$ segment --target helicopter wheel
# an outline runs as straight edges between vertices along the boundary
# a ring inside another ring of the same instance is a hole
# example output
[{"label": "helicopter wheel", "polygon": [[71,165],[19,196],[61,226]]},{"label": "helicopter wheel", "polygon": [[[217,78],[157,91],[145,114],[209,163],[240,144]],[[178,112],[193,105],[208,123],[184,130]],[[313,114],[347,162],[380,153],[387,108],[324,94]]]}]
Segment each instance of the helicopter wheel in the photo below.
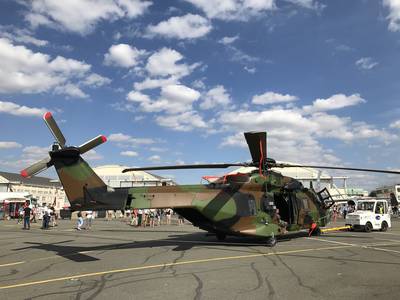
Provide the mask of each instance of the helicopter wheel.
[{"label": "helicopter wheel", "polygon": [[267,245],[268,247],[272,247],[276,246],[277,242],[277,241],[276,237],[270,237],[267,242]]},{"label": "helicopter wheel", "polygon": [[216,235],[218,241],[224,241],[226,237],[226,234],[219,232],[217,232]]}]

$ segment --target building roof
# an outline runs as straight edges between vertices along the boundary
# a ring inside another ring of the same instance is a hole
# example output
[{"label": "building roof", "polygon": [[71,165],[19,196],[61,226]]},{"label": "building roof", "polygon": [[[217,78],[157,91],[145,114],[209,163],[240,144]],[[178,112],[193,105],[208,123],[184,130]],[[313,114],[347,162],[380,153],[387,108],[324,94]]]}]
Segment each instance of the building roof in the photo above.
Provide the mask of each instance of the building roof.
[{"label": "building roof", "polygon": [[21,176],[21,175],[17,173],[3,172],[0,171],[0,176],[4,178],[10,183],[19,183],[27,185],[42,186],[46,186],[61,187],[61,183],[50,178],[45,177],[33,176],[30,178],[25,178]]},{"label": "building roof", "polygon": [[[320,180],[343,179],[349,178],[345,176],[331,176],[325,171],[321,171],[321,174],[317,169],[306,167],[293,167],[289,168],[273,168],[271,169],[280,173],[285,176],[292,177],[296,179],[303,180],[316,180],[320,177]],[[258,169],[255,167],[241,167],[229,173],[231,174],[236,173],[248,173]],[[292,162],[288,164],[293,164]]]},{"label": "building roof", "polygon": [[128,178],[133,181],[161,181],[159,182],[167,181],[171,181],[173,180],[163,177],[159,176],[149,172],[139,171],[134,171],[126,173],[121,173],[124,169],[128,168],[127,166],[115,165],[104,165],[93,168],[94,172],[101,177],[104,176],[118,176],[118,180],[127,180]]}]

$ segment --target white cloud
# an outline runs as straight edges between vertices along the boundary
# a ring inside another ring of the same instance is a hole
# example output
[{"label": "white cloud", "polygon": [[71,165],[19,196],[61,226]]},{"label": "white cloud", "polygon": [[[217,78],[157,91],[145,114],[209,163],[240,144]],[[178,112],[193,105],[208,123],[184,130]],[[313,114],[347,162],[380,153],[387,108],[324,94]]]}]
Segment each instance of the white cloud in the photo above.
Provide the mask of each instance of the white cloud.
[{"label": "white cloud", "polygon": [[128,68],[136,65],[139,63],[139,59],[145,54],[145,50],[140,50],[127,44],[120,44],[116,45],[112,45],[109,49],[108,53],[104,54],[104,63],[107,65],[111,65]]},{"label": "white cloud", "polygon": [[400,120],[396,120],[398,121],[393,122],[390,124],[390,128],[393,128],[400,129]]},{"label": "white cloud", "polygon": [[134,151],[123,151],[119,154],[123,156],[134,157],[138,156],[138,153]]},{"label": "white cloud", "polygon": [[140,102],[138,103],[147,102],[147,103],[151,102],[151,100],[149,96],[138,91],[131,91],[127,96],[127,100],[134,102]]},{"label": "white cloud", "polygon": [[169,150],[167,148],[157,147],[152,147],[148,150],[155,152],[165,152]]},{"label": "white cloud", "polygon": [[355,64],[358,68],[362,69],[369,70],[377,66],[380,63],[373,61],[374,60],[370,57],[363,57],[356,61]]},{"label": "white cloud", "polygon": [[228,37],[223,37],[220,41],[219,39],[219,43],[226,45],[232,44],[232,43],[236,41],[239,37],[237,34],[236,36]]},{"label": "white cloud", "polygon": [[67,1],[49,0],[37,0],[27,3],[29,9],[24,18],[34,27],[45,26],[77,33],[84,35],[92,32],[98,23],[102,21],[112,21],[123,18],[134,18],[143,14],[152,3],[151,1],[131,0],[114,0],[110,1],[94,0],[71,0]]},{"label": "white cloud", "polygon": [[101,154],[97,153],[93,148],[92,150],[90,150],[82,155],[82,157],[86,160],[93,161],[98,160],[102,160],[104,158]]},{"label": "white cloud", "polygon": [[244,64],[253,63],[260,61],[260,58],[253,56],[247,54],[241,50],[231,45],[227,45],[227,49],[230,53],[231,57],[230,58],[232,61],[237,62]]},{"label": "white cloud", "polygon": [[200,108],[203,109],[210,109],[219,106],[226,106],[230,104],[231,102],[231,98],[223,86],[219,85],[209,90],[204,97],[204,101],[200,104]]},{"label": "white cloud", "polygon": [[111,79],[107,78],[95,73],[93,73],[88,76],[82,81],[82,84],[87,86],[98,87],[109,84],[111,83]]},{"label": "white cloud", "polygon": [[183,63],[179,64],[177,63],[183,59],[182,54],[175,50],[168,48],[163,48],[150,56],[146,65],[146,69],[151,76],[166,76],[170,75],[182,77],[188,75],[191,71],[194,68]]},{"label": "white cloud", "polygon": [[155,155],[148,157],[148,160],[154,163],[160,162],[161,161],[161,157],[158,155]]},{"label": "white cloud", "polygon": [[192,103],[198,100],[200,96],[199,92],[183,85],[167,85],[162,87],[159,99],[153,101],[146,95],[136,91],[133,91],[128,94],[127,99],[130,101],[139,103],[139,107],[142,111],[149,112],[159,112],[164,111],[171,114],[187,111],[192,109]]},{"label": "white cloud", "polygon": [[311,131],[316,125],[305,117],[303,117],[299,111],[279,109],[270,109],[272,110],[254,111],[247,111],[245,110],[226,112],[221,113],[218,121],[222,124],[229,130],[248,131],[261,130],[265,130],[269,128],[277,128],[283,132],[288,132],[286,131],[295,129],[300,131]]},{"label": "white cloud", "polygon": [[148,72],[147,77],[143,81],[134,83],[134,88],[138,91],[148,89],[154,89],[163,87],[163,86],[180,84],[180,79],[188,75],[201,64],[195,63],[191,65],[184,63],[178,63],[184,58],[182,54],[172,49],[164,47],[151,55],[148,59],[145,69]]},{"label": "white cloud", "polygon": [[400,31],[400,1],[396,0],[383,0],[383,5],[387,7],[389,10],[389,16],[388,14],[387,18],[389,21],[389,23],[388,27],[390,31],[397,32],[395,31]]},{"label": "white cloud", "polygon": [[188,14],[183,16],[177,17],[172,17],[166,21],[163,21],[156,25],[151,25],[147,27],[146,34],[151,37],[152,36],[157,35],[168,38],[187,39],[194,39],[202,37],[206,35],[211,31],[212,27],[210,21],[203,17],[198,15]]},{"label": "white cloud", "polygon": [[225,20],[232,20],[245,21],[253,17],[258,16],[268,11],[274,10],[276,8],[274,0],[207,0],[185,0],[191,3],[203,11],[209,18]]},{"label": "white cloud", "polygon": [[134,88],[138,91],[159,88],[163,86],[175,84],[179,84],[179,81],[180,77],[176,76],[171,76],[167,78],[146,78],[141,82],[135,82],[134,84]]},{"label": "white cloud", "polygon": [[186,104],[184,105],[192,104],[193,102],[198,100],[200,96],[199,92],[191,88],[187,87],[183,85],[169,85],[164,87],[163,87],[161,91],[161,98],[167,100],[171,103],[177,103]]},{"label": "white cloud", "polygon": [[115,142],[120,146],[130,146],[134,147],[140,145],[147,145],[155,143],[156,142],[152,139],[148,138],[137,138],[121,133],[114,133],[108,136],[108,140],[111,142]]},{"label": "white cloud", "polygon": [[266,93],[259,95],[255,95],[252,99],[252,103],[257,104],[263,105],[266,104],[271,104],[287,102],[292,102],[298,100],[298,97],[296,96],[291,95],[287,94],[286,95],[273,92],[266,92]]},{"label": "white cloud", "polygon": [[48,109],[44,108],[35,108],[24,106],[11,102],[4,101],[0,101],[0,113],[5,113],[17,116],[30,116],[41,117],[45,114],[44,113],[48,111]]},{"label": "white cloud", "polygon": [[70,97],[75,98],[88,98],[89,96],[80,89],[77,85],[69,83],[66,84],[62,86],[59,86],[54,89],[55,94],[64,94]]},{"label": "white cloud", "polygon": [[208,128],[207,124],[197,112],[193,111],[188,111],[176,115],[172,115],[160,116],[156,117],[156,121],[158,125],[174,130],[179,131],[190,131],[194,129],[203,129]]},{"label": "white cloud", "polygon": [[95,75],[90,73],[91,66],[84,62],[59,56],[53,59],[49,55],[38,52],[34,52],[24,46],[17,46],[12,44],[9,40],[0,38],[0,60],[2,63],[0,70],[0,93],[38,93],[47,92],[53,90],[57,93],[64,93],[70,96],[86,97],[85,93],[78,88],[79,84],[85,84],[84,76],[89,77]]},{"label": "white cloud", "polygon": [[244,70],[251,74],[253,74],[257,71],[255,67],[250,67],[244,66]]},{"label": "white cloud", "polygon": [[320,3],[319,4],[317,0],[284,0],[308,9],[320,11],[326,7],[327,6]]},{"label": "white cloud", "polygon": [[36,46],[41,47],[48,45],[49,41],[45,40],[38,39],[34,37],[32,32],[27,29],[22,29],[16,28],[12,26],[8,26],[0,25],[0,37],[5,38],[12,41],[17,43],[28,44],[32,44]]},{"label": "white cloud", "polygon": [[8,149],[21,148],[22,146],[22,145],[16,142],[10,141],[0,141],[0,149]]},{"label": "white cloud", "polygon": [[247,131],[267,131],[268,135],[269,152],[281,160],[295,161],[300,162],[304,161],[318,163],[325,161],[334,163],[334,158],[325,155],[327,150],[319,143],[319,139],[333,138],[348,143],[355,141],[375,139],[383,142],[386,144],[399,140],[397,136],[389,133],[384,129],[379,129],[372,125],[362,122],[354,122],[348,117],[341,117],[333,115],[329,115],[324,112],[318,112],[311,115],[303,115],[304,111],[295,108],[291,109],[284,109],[275,108],[268,110],[254,111],[243,110],[226,112],[221,113],[218,122],[223,130],[230,132],[240,132],[240,133],[228,136],[222,142],[222,146],[246,146],[241,133]]},{"label": "white cloud", "polygon": [[358,94],[352,94],[351,96],[347,96],[343,94],[337,94],[325,99],[316,99],[312,105],[307,105],[302,108],[306,113],[310,113],[322,111],[326,111],[333,110],[355,105],[367,102]]},{"label": "white cloud", "polygon": [[47,156],[50,149],[47,147],[31,146],[27,146],[22,150],[23,152],[23,158],[29,158],[27,159],[37,160],[42,159]]}]

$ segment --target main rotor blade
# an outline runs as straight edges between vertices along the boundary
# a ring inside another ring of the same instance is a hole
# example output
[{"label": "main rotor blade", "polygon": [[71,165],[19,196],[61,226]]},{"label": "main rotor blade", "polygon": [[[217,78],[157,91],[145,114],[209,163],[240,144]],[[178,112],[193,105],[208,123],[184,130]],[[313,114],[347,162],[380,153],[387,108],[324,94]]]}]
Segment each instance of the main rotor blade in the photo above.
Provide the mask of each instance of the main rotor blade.
[{"label": "main rotor blade", "polygon": [[66,142],[66,140],[57,124],[52,115],[51,112],[46,112],[43,117],[44,120],[46,124],[56,140],[60,145],[62,147],[64,147]]},{"label": "main rotor blade", "polygon": [[250,151],[252,158],[253,163],[260,163],[264,166],[267,155],[266,150],[266,132],[245,132],[244,135]]},{"label": "main rotor blade", "polygon": [[122,171],[123,173],[133,171],[140,171],[159,170],[163,170],[184,169],[202,169],[223,168],[227,168],[233,166],[253,166],[253,164],[251,163],[229,163],[227,164],[204,164],[182,165],[160,166],[147,167],[129,168],[125,169]]},{"label": "main rotor blade", "polygon": [[80,154],[83,154],[103,143],[107,141],[107,139],[104,135],[100,135],[96,137],[79,146],[78,149],[79,147]]},{"label": "main rotor blade", "polygon": [[355,171],[366,172],[384,173],[391,174],[400,174],[400,171],[391,170],[373,169],[359,168],[339,167],[327,166],[307,165],[296,165],[280,163],[275,163],[277,164],[270,164],[269,167],[283,168],[298,167],[303,167],[321,169],[343,170]]},{"label": "main rotor blade", "polygon": [[21,176],[25,177],[30,177],[46,169],[52,165],[50,156],[45,158],[37,162],[25,169],[20,172]]}]

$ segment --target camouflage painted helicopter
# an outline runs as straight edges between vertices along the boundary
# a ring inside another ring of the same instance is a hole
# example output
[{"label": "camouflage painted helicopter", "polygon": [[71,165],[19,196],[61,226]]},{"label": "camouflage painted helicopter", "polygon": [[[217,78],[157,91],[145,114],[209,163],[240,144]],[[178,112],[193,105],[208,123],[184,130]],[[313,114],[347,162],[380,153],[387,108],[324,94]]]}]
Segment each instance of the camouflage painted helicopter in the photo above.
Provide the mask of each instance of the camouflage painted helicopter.
[{"label": "camouflage painted helicopter", "polygon": [[227,235],[263,237],[267,239],[270,245],[275,245],[277,236],[308,230],[318,234],[320,227],[325,226],[330,220],[330,208],[334,202],[327,189],[317,192],[312,187],[306,188],[296,179],[282,175],[271,168],[296,167],[306,167],[400,174],[398,171],[352,168],[321,166],[311,166],[278,163],[274,160],[266,157],[266,132],[248,132],[244,133],[252,158],[251,162],[239,163],[183,165],[141,168],[130,168],[123,171],[180,169],[221,168],[236,166],[257,167],[252,173],[227,175],[211,183],[204,185],[189,185],[119,188],[112,188],[106,185],[80,155],[107,141],[106,137],[101,135],[77,147],[66,146],[66,140],[55,121],[51,113],[47,112],[43,118],[56,140],[49,152],[49,156],[22,171],[21,176],[28,177],[34,175],[54,165],[71,206],[71,210],[124,210],[130,208],[172,208],[195,226],[216,235],[219,240],[223,240]]}]

